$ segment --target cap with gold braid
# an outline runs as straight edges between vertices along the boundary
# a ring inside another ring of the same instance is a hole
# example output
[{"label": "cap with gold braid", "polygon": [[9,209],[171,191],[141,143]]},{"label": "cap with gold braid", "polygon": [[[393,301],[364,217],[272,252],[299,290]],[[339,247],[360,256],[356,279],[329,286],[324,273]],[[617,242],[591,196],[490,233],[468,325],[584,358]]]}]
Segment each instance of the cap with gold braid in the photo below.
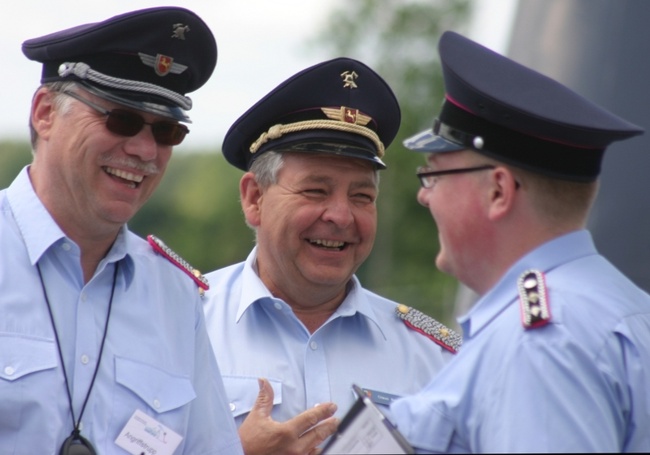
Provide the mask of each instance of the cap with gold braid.
[{"label": "cap with gold braid", "polygon": [[385,150],[395,137],[399,128],[401,116],[399,105],[391,89],[379,75],[363,63],[349,58],[337,58],[310,67],[296,74],[278,86],[248,110],[230,128],[223,142],[223,154],[231,164],[243,170],[248,170],[255,159],[264,153],[271,150],[282,152],[329,153],[372,161],[380,170],[386,167],[382,160]]}]

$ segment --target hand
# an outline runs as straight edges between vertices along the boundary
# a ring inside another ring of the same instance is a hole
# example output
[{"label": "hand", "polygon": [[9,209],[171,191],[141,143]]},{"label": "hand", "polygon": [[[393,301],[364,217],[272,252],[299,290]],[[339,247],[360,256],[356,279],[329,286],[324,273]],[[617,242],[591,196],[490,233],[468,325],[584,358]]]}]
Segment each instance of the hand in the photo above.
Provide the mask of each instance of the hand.
[{"label": "hand", "polygon": [[333,403],[324,403],[307,410],[286,422],[276,422],[271,417],[274,393],[267,379],[258,379],[260,390],[255,403],[249,414],[243,422],[239,429],[239,435],[241,439],[245,455],[269,455],[273,454],[290,455],[318,454],[322,451],[317,446],[336,431],[339,422],[337,418],[332,417],[338,407]]}]

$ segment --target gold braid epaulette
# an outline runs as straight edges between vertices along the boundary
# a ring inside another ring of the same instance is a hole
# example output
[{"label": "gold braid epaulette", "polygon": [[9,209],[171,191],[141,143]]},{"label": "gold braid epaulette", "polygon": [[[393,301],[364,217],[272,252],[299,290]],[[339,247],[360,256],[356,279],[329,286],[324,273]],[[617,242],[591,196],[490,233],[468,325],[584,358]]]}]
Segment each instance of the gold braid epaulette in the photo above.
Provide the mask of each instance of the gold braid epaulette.
[{"label": "gold braid epaulette", "polygon": [[455,353],[459,350],[462,344],[462,336],[433,318],[425,314],[420,311],[402,304],[398,304],[395,310],[396,315],[410,328],[417,331],[431,339],[439,345],[450,352]]},{"label": "gold braid epaulette", "polygon": [[155,251],[160,254],[182,270],[195,281],[195,282],[199,287],[199,292],[202,297],[205,291],[209,289],[209,284],[207,279],[201,274],[199,270],[194,268],[185,260],[167,246],[164,242],[154,235],[148,235],[147,238],[148,243],[152,246]]}]

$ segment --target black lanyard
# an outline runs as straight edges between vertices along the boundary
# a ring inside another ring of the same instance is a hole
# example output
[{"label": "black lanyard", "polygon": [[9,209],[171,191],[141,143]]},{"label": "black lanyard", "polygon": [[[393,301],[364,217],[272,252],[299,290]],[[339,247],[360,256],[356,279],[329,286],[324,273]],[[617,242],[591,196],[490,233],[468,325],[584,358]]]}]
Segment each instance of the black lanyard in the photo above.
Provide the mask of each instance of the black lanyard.
[{"label": "black lanyard", "polygon": [[111,292],[103,335],[94,373],[88,390],[78,419],[75,419],[70,387],[65,367],[58,334],[40,267],[38,263],[36,265],[54,333],[66,387],[73,425],[74,428],[71,434],[63,443],[60,450],[59,455],[96,455],[96,451],[90,442],[80,434],[79,426],[98,372],[106,338],[108,326],[116,284],[119,262],[115,262],[115,267]]}]

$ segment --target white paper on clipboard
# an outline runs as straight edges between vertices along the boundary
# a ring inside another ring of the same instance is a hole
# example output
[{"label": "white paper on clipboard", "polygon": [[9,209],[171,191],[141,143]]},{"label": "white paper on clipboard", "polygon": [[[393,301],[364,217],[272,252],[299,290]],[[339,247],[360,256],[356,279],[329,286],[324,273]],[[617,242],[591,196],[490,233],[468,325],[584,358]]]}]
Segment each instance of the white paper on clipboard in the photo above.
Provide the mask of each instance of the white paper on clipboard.
[{"label": "white paper on clipboard", "polygon": [[413,454],[414,450],[404,437],[386,417],[382,412],[366,395],[357,385],[352,386],[358,398],[343,418],[336,433],[331,438],[323,449],[323,454]]}]

